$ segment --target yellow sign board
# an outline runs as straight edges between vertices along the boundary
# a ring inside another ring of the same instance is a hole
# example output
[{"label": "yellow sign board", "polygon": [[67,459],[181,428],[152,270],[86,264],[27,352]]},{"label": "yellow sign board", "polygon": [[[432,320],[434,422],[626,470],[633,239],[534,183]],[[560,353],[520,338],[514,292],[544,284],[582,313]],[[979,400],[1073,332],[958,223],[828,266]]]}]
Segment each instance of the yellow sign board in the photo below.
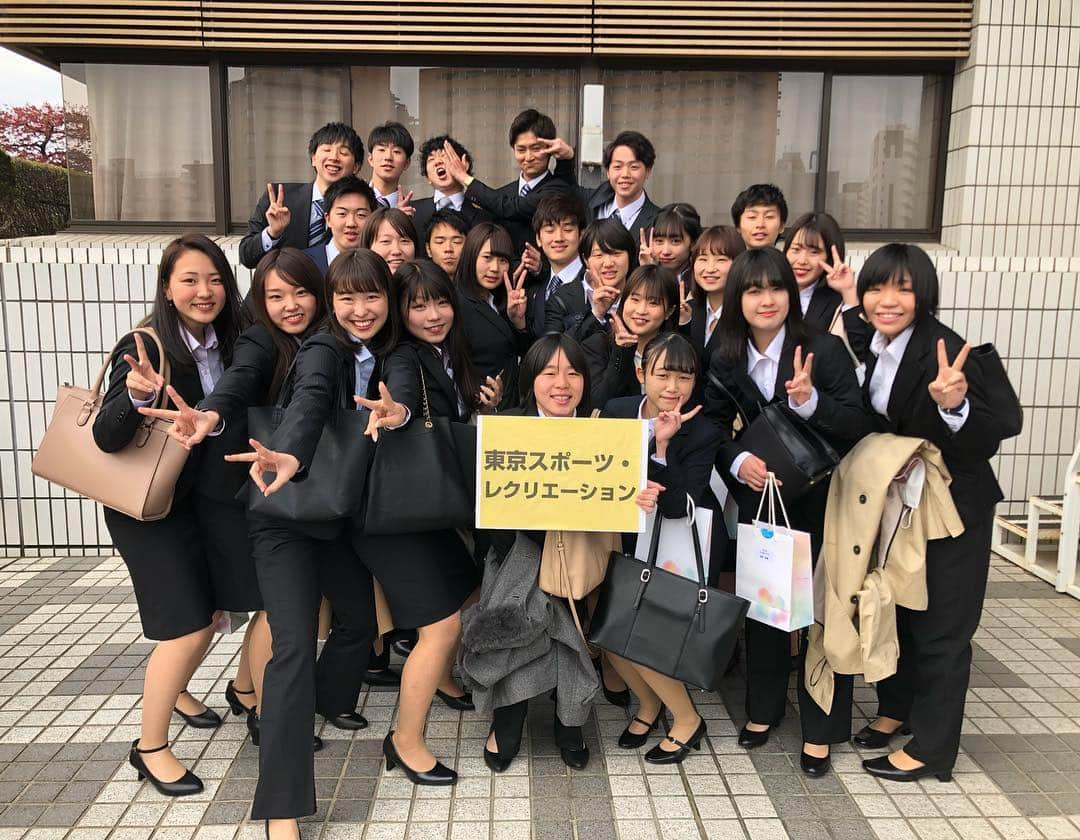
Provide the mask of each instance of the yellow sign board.
[{"label": "yellow sign board", "polygon": [[487,529],[561,530],[579,531],[643,532],[645,516],[633,501],[647,479],[648,430],[645,421],[597,418],[543,418],[481,415],[478,419],[476,503],[476,527]]}]

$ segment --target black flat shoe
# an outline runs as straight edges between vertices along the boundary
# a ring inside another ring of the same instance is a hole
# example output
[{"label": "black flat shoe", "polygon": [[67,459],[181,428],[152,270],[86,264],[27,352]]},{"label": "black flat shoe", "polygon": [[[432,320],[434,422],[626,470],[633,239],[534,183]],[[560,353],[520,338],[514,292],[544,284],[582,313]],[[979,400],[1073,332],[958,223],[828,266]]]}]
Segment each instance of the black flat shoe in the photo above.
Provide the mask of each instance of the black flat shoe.
[{"label": "black flat shoe", "polygon": [[202,781],[190,770],[186,770],[184,774],[180,779],[170,782],[164,782],[155,777],[147,767],[141,755],[158,752],[168,748],[168,743],[153,749],[138,749],[139,738],[133,742],[129,756],[129,763],[137,772],[138,781],[149,780],[158,792],[165,796],[176,797],[191,795],[202,792],[204,788]]},{"label": "black flat shoe", "polygon": [[587,745],[583,743],[581,747],[573,749],[567,748],[560,748],[560,755],[564,764],[572,769],[580,770],[585,768],[588,764],[590,757],[590,752]]},{"label": "black flat shoe", "polygon": [[254,689],[249,691],[239,691],[235,689],[234,680],[229,680],[226,689],[224,693],[225,699],[233,715],[239,716],[247,713],[253,710],[255,706],[247,707],[239,698],[240,694],[246,696],[255,694]]},{"label": "black flat shoe", "polygon": [[371,686],[396,686],[400,685],[400,673],[388,667],[379,669],[369,669],[365,671],[363,678],[363,682]]},{"label": "black flat shoe", "polygon": [[873,759],[867,759],[862,762],[863,769],[874,776],[883,779],[900,782],[912,782],[930,776],[935,776],[940,782],[951,782],[951,769],[939,770],[927,765],[911,770],[903,770],[893,765],[889,759],[889,755],[884,755]]},{"label": "black flat shoe", "polygon": [[354,711],[332,716],[320,715],[329,723],[336,728],[343,730],[354,731],[366,729],[370,723],[360,714]]},{"label": "black flat shoe", "polygon": [[[251,710],[248,714],[246,723],[253,746],[259,747],[260,743],[260,720],[256,710]],[[324,746],[322,739],[318,735],[313,735],[313,752],[318,752],[322,750]]]},{"label": "black flat shoe", "polygon": [[471,693],[466,692],[459,696],[452,695],[437,689],[436,696],[450,708],[459,711],[471,711],[475,710]]},{"label": "black flat shoe", "polygon": [[903,724],[891,733],[875,729],[868,725],[863,727],[859,732],[852,736],[852,742],[857,746],[868,749],[881,749],[887,747],[892,739],[897,736],[909,735],[911,730]]},{"label": "black flat shoe", "polygon": [[812,756],[803,751],[800,757],[800,765],[802,772],[811,777],[821,777],[827,774],[831,766],[831,759],[830,754],[820,758]]},{"label": "black flat shoe", "polygon": [[666,725],[664,714],[665,709],[662,705],[656,717],[651,723],[635,716],[632,722],[636,722],[649,728],[645,733],[633,733],[628,726],[619,737],[617,743],[620,748],[629,749],[637,749],[644,745],[650,736],[651,732],[655,731],[662,722]]},{"label": "black flat shoe", "polygon": [[[493,772],[500,773],[504,772],[510,765],[520,750],[520,734],[512,750],[506,749],[500,744],[498,753],[488,750],[485,739],[484,754],[485,763]],[[489,736],[495,733],[494,723],[489,730]],[[496,733],[496,739],[498,743],[498,737]]]},{"label": "black flat shoe", "polygon": [[416,771],[406,765],[400,757],[392,740],[393,730],[383,740],[383,751],[388,771],[400,766],[409,780],[416,785],[444,786],[454,784],[458,777],[456,772],[437,761],[433,767],[426,771]]},{"label": "black flat shoe", "polygon": [[598,657],[592,661],[598,674],[602,692],[607,702],[618,707],[626,708],[630,706],[631,702],[631,694],[629,689],[617,690],[608,689],[603,678],[603,672],[602,657]]},{"label": "black flat shoe", "polygon": [[665,751],[659,743],[648,751],[644,757],[647,762],[658,765],[682,763],[691,750],[700,750],[702,741],[708,731],[705,721],[702,717],[698,726],[692,735],[684,742],[674,738],[669,733],[666,739],[676,745],[678,749],[674,751]]},{"label": "black flat shoe", "polygon": [[[174,712],[180,715],[190,727],[201,729],[211,729],[219,727],[222,723],[222,719],[216,712],[209,708],[205,708],[202,712],[193,715],[185,713],[178,708],[174,707]],[[181,694],[190,694],[184,690]]]},{"label": "black flat shoe", "polygon": [[762,746],[768,742],[771,729],[760,732],[753,731],[744,726],[740,731],[738,739],[738,745],[747,749],[752,749]]}]

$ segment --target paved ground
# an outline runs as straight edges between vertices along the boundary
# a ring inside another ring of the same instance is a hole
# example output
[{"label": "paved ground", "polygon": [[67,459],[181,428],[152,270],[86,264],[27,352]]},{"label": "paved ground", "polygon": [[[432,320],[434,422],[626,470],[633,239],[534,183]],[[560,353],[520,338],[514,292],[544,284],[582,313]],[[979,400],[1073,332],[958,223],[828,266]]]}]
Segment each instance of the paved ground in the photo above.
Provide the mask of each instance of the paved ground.
[{"label": "paved ground", "polygon": [[[429,838],[470,840],[702,838],[871,838],[941,840],[945,838],[1080,838],[1080,604],[995,559],[978,643],[962,751],[952,784],[883,785],[859,770],[860,754],[848,745],[835,750],[833,774],[821,780],[807,780],[797,769],[800,739],[792,716],[765,748],[747,754],[735,744],[743,684],[734,677],[721,695],[697,693],[694,698],[709,727],[708,747],[678,768],[654,768],[613,743],[627,721],[624,711],[601,702],[586,732],[594,758],[586,772],[568,771],[560,761],[549,729],[550,709],[538,703],[523,753],[508,774],[493,776],[482,763],[481,748],[489,724],[478,715],[433,709],[428,740],[440,758],[462,774],[456,788],[414,789],[397,770],[387,775],[380,762],[380,742],[393,720],[395,693],[375,690],[363,697],[363,711],[373,726],[357,736],[322,727],[327,747],[315,760],[320,813],[303,824],[304,840]],[[213,732],[174,726],[175,751],[207,782],[203,795],[170,802],[136,779],[125,759],[131,740],[137,736],[142,665],[151,646],[142,639],[127,576],[118,558],[31,559],[9,561],[0,571],[0,840],[190,840],[259,840],[263,827],[246,822],[257,771],[257,756],[238,717]],[[190,688],[222,713],[226,708],[221,694],[235,666],[239,635],[219,637]],[[874,710],[872,689],[857,688],[856,726]]]}]

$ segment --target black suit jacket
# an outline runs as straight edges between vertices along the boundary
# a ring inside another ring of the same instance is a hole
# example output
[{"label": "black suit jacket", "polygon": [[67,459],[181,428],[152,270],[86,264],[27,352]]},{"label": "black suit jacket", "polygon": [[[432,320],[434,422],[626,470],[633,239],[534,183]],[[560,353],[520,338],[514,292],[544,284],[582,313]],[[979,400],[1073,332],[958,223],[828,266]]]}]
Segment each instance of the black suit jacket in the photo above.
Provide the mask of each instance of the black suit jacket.
[{"label": "black suit jacket", "polygon": [[491,214],[495,221],[506,228],[511,236],[516,256],[520,256],[527,242],[534,242],[535,236],[532,226],[532,219],[540,199],[553,192],[573,190],[576,183],[573,160],[558,160],[552,173],[547,174],[525,197],[519,195],[518,178],[496,190],[475,179],[466,190],[466,201],[471,201]]},{"label": "black suit jacket", "polygon": [[[413,222],[419,239],[422,244],[427,241],[427,228],[435,211],[434,197],[428,197],[413,200],[410,204],[416,211],[413,217]],[[480,223],[493,220],[492,215],[466,198],[460,211],[456,211],[465,221],[469,229]]]},{"label": "black suit jacket", "polygon": [[[554,299],[564,289],[570,286],[577,286],[580,290],[586,269],[584,265],[570,282],[564,282],[550,299],[545,299],[546,289],[551,277],[551,268],[546,263],[542,268],[537,280],[527,294],[527,303],[526,322],[531,336],[534,340],[549,331],[564,331],[563,327],[558,324],[550,327],[547,313],[548,307]],[[584,293],[581,289],[580,294],[582,307],[584,304]]]},{"label": "black suit jacket", "polygon": [[[414,411],[413,421],[422,416],[421,389],[426,388],[431,418],[446,418],[455,422],[466,422],[469,414],[460,412],[458,387],[446,371],[439,353],[429,344],[406,338],[388,356],[388,376],[393,377],[385,382],[396,400],[399,378],[405,373],[411,372],[411,379],[402,383],[404,387],[415,391],[417,407]],[[419,371],[423,372],[423,383],[421,384]]]},{"label": "black suit jacket", "polygon": [[700,294],[692,299],[691,306],[692,317],[690,323],[679,327],[680,332],[689,339],[697,352],[699,357],[699,370],[701,374],[698,379],[698,384],[701,389],[706,378],[704,374],[710,369],[711,361],[720,344],[721,330],[718,323],[709,339],[705,340],[705,332],[707,316],[704,298]]},{"label": "black suit jacket", "polygon": [[[586,206],[590,222],[595,221],[600,210],[613,201],[615,197],[614,191],[609,182],[605,181],[593,190],[581,188],[580,194]],[[641,230],[647,230],[653,226],[660,207],[653,202],[645,192],[645,202],[628,231],[636,245],[639,241]]]},{"label": "black suit jacket", "polygon": [[[304,250],[309,246],[308,238],[310,228],[312,196],[312,183],[285,183],[284,188],[284,202],[290,211],[290,220],[286,229],[277,243],[277,247],[289,246]],[[267,226],[265,215],[269,206],[269,198],[265,191],[261,195],[248,221],[248,227],[239,247],[240,262],[247,268],[254,268],[264,254],[261,238],[262,232]]]},{"label": "black suit jacket", "polygon": [[596,319],[588,305],[585,292],[584,277],[576,281],[564,285],[546,302],[544,317],[544,332],[563,332],[583,344],[596,333],[608,333],[609,325],[607,321],[602,322]]},{"label": "black suit jacket", "polygon": [[501,372],[504,396],[499,408],[503,411],[518,404],[518,378],[519,358],[528,348],[531,341],[527,332],[518,331],[506,316],[504,310],[494,311],[486,300],[480,300],[468,294],[461,294],[459,298],[462,322],[468,341],[471,358],[481,382],[488,376],[495,377]]},{"label": "black suit jacket", "polygon": [[606,406],[609,401],[619,397],[636,396],[640,398],[641,393],[641,385],[637,379],[634,359],[636,346],[622,347],[615,344],[608,332],[596,332],[589,336],[582,344],[589,367],[591,383],[590,396],[590,404],[595,407]]},{"label": "black suit jacket", "polygon": [[962,519],[969,523],[985,520],[987,513],[1004,496],[988,460],[996,454],[1002,437],[993,408],[987,399],[982,372],[976,359],[969,358],[963,369],[968,382],[969,414],[964,424],[956,434],[949,429],[929,393],[928,386],[938,376],[937,341],[944,338],[949,359],[953,360],[963,345],[963,339],[935,318],[927,317],[916,325],[900,363],[888,401],[888,417],[881,417],[869,404],[869,388],[877,358],[869,354],[864,389],[866,404],[879,430],[928,440],[938,446],[952,476],[951,493]]},{"label": "black suit jacket", "polygon": [[326,252],[326,243],[321,243],[304,249],[304,253],[311,258],[322,275],[325,277],[329,264]]}]

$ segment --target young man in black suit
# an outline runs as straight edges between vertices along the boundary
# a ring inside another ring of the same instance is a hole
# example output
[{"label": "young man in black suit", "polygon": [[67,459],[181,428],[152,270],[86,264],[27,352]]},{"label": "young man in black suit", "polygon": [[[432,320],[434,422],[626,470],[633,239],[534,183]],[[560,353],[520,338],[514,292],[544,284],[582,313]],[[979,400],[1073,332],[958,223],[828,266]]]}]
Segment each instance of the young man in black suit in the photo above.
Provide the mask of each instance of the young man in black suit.
[{"label": "young man in black suit", "polygon": [[427,256],[447,273],[452,279],[455,275],[470,227],[461,213],[451,209],[442,209],[435,212],[428,222],[425,234],[425,243]]},{"label": "young man in black suit", "polygon": [[[491,213],[497,223],[506,228],[510,234],[516,254],[523,253],[526,243],[533,241],[532,219],[541,198],[552,192],[571,192],[576,182],[573,161],[574,149],[557,136],[555,125],[550,117],[530,108],[517,115],[510,126],[509,142],[520,171],[517,179],[497,189],[491,188],[470,174],[466,165],[450,144],[444,144],[449,175],[465,188],[465,198]],[[553,156],[556,160],[554,172],[549,172],[549,161]]]},{"label": "young man in black suit", "polygon": [[246,268],[254,268],[265,253],[275,247],[290,246],[303,250],[324,240],[326,235],[323,195],[333,182],[345,176],[354,174],[363,156],[363,142],[350,126],[338,122],[327,124],[314,133],[309,141],[308,152],[315,175],[313,183],[279,183],[276,188],[271,184],[267,184],[267,194],[260,198],[248,222],[248,229],[239,246],[240,261]]},{"label": "young man in black suit", "polygon": [[449,142],[471,175],[472,169],[472,159],[467,149],[457,141],[445,134],[425,140],[420,149],[420,162],[421,170],[434,191],[433,197],[413,200],[411,204],[415,211],[413,222],[419,237],[426,238],[433,215],[440,210],[456,210],[470,228],[479,222],[492,220],[491,214],[481,209],[474,203],[466,200],[464,187],[450,176],[445,159],[444,145]]},{"label": "young man in black suit", "polygon": [[410,205],[411,192],[403,196],[400,186],[400,180],[410,163],[414,150],[413,138],[403,124],[391,121],[375,126],[368,135],[368,154],[367,161],[372,171],[371,186],[375,194],[378,206],[400,209],[410,215],[414,213]]},{"label": "young man in black suit", "polygon": [[313,261],[324,276],[329,265],[339,253],[354,250],[359,244],[360,234],[364,221],[377,206],[375,195],[368,183],[353,174],[332,183],[324,195],[326,225],[331,235],[329,240],[307,248],[305,252]]},{"label": "young man in black suit", "polygon": [[660,209],[648,196],[645,190],[645,184],[651,174],[656,158],[655,150],[649,139],[637,131],[625,131],[619,133],[604,150],[603,163],[608,181],[591,191],[583,190],[583,195],[589,214],[589,221],[611,218],[619,219],[635,241],[639,241],[640,232],[651,228]]},{"label": "young man in black suit", "polygon": [[731,211],[734,224],[742,236],[747,248],[774,247],[785,226],[788,213],[788,208],[782,191],[773,184],[754,184],[741,191],[733,203]]},{"label": "young man in black suit", "polygon": [[586,271],[578,252],[582,233],[586,225],[585,210],[578,198],[571,193],[558,191],[545,196],[539,202],[533,218],[533,228],[537,243],[547,262],[529,291],[526,321],[530,333],[534,339],[545,333],[545,303],[565,285],[582,280]]}]

